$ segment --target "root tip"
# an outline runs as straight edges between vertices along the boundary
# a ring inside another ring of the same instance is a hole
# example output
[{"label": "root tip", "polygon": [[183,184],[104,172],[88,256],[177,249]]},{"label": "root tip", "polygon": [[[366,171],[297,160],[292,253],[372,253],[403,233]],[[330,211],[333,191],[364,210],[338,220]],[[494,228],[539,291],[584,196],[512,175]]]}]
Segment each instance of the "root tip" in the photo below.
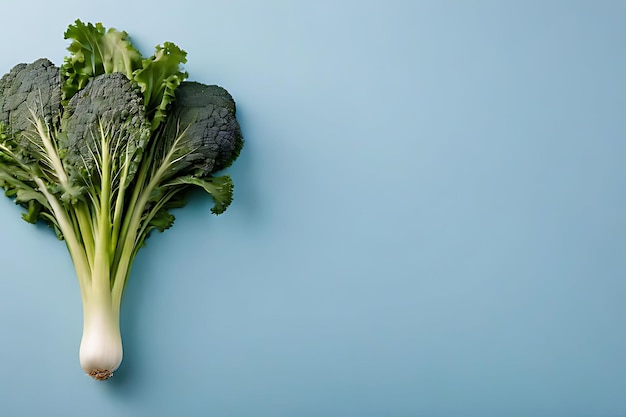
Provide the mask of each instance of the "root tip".
[{"label": "root tip", "polygon": [[103,370],[93,369],[87,374],[96,380],[106,380],[113,376],[113,372],[109,370]]}]

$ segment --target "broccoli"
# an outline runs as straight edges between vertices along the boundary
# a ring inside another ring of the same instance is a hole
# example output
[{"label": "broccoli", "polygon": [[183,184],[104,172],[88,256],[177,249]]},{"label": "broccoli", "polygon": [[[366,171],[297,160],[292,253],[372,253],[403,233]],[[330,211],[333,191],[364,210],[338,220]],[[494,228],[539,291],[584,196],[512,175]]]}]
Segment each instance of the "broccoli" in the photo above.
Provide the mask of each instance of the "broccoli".
[{"label": "broccoli", "polygon": [[240,152],[243,143],[240,129],[235,116],[236,110],[235,102],[226,90],[217,86],[209,86],[196,82],[183,82],[176,91],[176,98],[165,128],[165,135],[170,142],[179,132],[181,126],[186,128],[185,137],[187,143],[179,153],[183,157],[175,169],[198,173],[205,176],[228,167]]},{"label": "broccoli", "polygon": [[108,132],[115,132],[116,153],[124,160],[128,158],[134,162],[132,172],[136,171],[136,164],[141,156],[136,153],[141,152],[149,139],[151,132],[140,88],[123,74],[116,72],[96,76],[89,81],[86,86],[70,99],[64,109],[59,138],[59,144],[65,155],[64,162],[67,167],[71,166],[78,169],[77,180],[81,181],[85,175],[79,169],[86,169],[91,173],[98,164],[94,159],[100,149],[97,140],[101,126]]},{"label": "broccoli", "polygon": [[17,65],[0,79],[0,123],[11,127],[15,132],[30,129],[32,117],[30,110],[36,110],[40,116],[48,123],[54,123],[60,115],[61,105],[61,80],[59,68],[47,59],[43,58],[29,64],[24,63]]},{"label": "broccoli", "polygon": [[179,68],[186,60],[186,53],[171,42],[157,47],[153,56],[145,58],[131,45],[126,33],[77,20],[64,35],[72,41],[62,67],[57,67],[46,59],[16,66],[0,80],[0,187],[26,210],[22,218],[31,223],[42,221],[53,227],[58,237],[64,240],[74,265],[80,287],[83,304],[84,324],[80,352],[81,367],[98,381],[109,378],[122,362],[122,349],[119,318],[122,294],[137,252],[154,229],[162,231],[172,226],[174,219],[171,209],[184,205],[187,189],[192,186],[199,187],[211,195],[215,203],[212,212],[220,215],[232,202],[233,184],[229,175],[214,176],[237,158],[243,145],[241,130],[236,118],[235,102],[224,88],[185,81],[187,74]]}]

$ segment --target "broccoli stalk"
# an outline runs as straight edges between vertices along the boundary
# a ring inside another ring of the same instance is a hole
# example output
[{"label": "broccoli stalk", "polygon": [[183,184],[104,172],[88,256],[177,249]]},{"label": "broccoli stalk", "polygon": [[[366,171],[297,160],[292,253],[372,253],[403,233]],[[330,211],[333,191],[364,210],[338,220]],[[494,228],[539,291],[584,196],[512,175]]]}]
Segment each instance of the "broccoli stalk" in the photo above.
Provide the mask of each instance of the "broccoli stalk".
[{"label": "broccoli stalk", "polygon": [[77,274],[83,305],[84,324],[79,356],[82,368],[96,380],[108,379],[120,365],[123,353],[120,329],[120,309],[123,292],[136,255],[154,228],[162,232],[173,225],[172,209],[184,205],[186,192],[190,186],[200,186],[216,201],[212,213],[223,213],[232,200],[233,186],[229,175],[213,176],[216,172],[228,166],[237,158],[243,143],[232,97],[223,88],[184,81],[187,75],[179,69],[186,59],[184,52],[170,42],[158,47],[152,58],[144,59],[130,43],[126,33],[77,21],[66,31],[66,38],[74,40],[68,49],[71,53],[59,70],[46,60],[16,66],[0,80],[0,183],[6,194],[27,210],[22,217],[30,223],[42,221],[53,227],[59,238],[65,241]]}]

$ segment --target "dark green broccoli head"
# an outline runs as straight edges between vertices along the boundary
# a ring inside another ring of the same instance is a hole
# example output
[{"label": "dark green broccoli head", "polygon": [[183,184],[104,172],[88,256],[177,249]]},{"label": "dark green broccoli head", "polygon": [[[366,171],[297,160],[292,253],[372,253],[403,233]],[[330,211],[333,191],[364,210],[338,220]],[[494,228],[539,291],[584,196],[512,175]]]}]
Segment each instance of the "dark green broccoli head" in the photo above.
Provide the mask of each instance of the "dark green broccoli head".
[{"label": "dark green broccoli head", "polygon": [[182,158],[173,169],[178,173],[187,172],[203,177],[227,167],[236,159],[243,145],[243,137],[235,115],[236,109],[234,100],[226,90],[217,86],[209,86],[196,82],[183,82],[176,91],[176,99],[171,107],[164,133],[168,141],[173,141],[176,136],[183,133],[181,140],[183,144],[180,149],[179,154]]},{"label": "dark green broccoli head", "polygon": [[121,73],[112,73],[95,76],[84,88],[74,95],[64,108],[59,142],[65,153],[65,163],[92,171],[94,165],[94,157],[101,157],[101,134],[110,135],[115,148],[108,151],[120,158],[132,157],[135,171],[139,162],[136,153],[141,152],[150,136],[150,129],[141,92],[138,86]]},{"label": "dark green broccoli head", "polygon": [[32,125],[31,109],[38,117],[42,117],[48,124],[57,122],[61,112],[61,78],[59,68],[47,59],[43,58],[29,64],[18,64],[0,79],[0,123],[10,126],[11,132],[19,132],[29,129]]}]

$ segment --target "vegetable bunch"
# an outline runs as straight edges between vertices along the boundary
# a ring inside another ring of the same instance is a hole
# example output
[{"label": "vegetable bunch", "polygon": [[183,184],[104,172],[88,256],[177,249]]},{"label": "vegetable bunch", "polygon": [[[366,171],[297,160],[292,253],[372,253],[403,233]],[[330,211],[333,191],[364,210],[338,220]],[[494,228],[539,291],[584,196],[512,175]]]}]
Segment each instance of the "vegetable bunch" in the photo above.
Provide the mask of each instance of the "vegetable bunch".
[{"label": "vegetable bunch", "polygon": [[81,366],[93,379],[108,379],[122,362],[122,345],[119,321],[121,298],[135,256],[153,230],[164,231],[175,222],[170,209],[184,206],[187,189],[195,186],[205,190],[215,201],[212,213],[223,213],[232,200],[233,186],[230,176],[214,174],[230,165],[237,157],[243,145],[241,131],[235,116],[235,103],[227,91],[220,87],[185,81],[188,75],[180,68],[186,61],[186,53],[173,43],[166,42],[156,47],[153,55],[145,59],[132,45],[127,33],[76,20],[65,32],[69,54],[59,68],[46,59],[16,66],[0,79],[0,188],[26,210],[22,217],[29,223],[45,222],[65,241],[75,268],[83,301],[84,325],[80,351]]}]

